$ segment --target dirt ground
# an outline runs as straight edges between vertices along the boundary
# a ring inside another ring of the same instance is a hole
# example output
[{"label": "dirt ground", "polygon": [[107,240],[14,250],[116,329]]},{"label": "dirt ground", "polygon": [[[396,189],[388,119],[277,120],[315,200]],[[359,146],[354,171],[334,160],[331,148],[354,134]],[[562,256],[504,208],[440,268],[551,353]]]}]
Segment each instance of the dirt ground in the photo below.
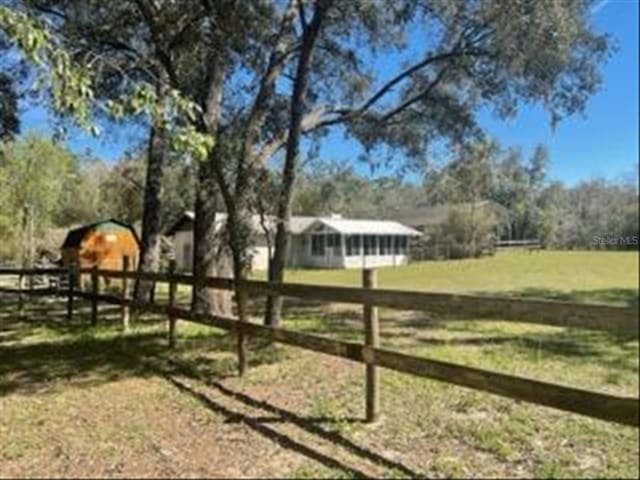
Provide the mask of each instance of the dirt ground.
[{"label": "dirt ground", "polygon": [[[163,319],[140,318],[131,333],[122,334],[117,327],[117,309],[106,308],[101,312],[102,326],[88,329],[86,314],[79,313],[72,322],[65,321],[63,303],[33,303],[21,319],[10,301],[0,304],[0,477],[182,477],[292,477],[461,477],[601,476],[638,477],[637,430],[391,372],[382,371],[383,418],[373,426],[363,423],[363,365],[294,348],[268,346],[252,343],[250,369],[243,379],[235,375],[234,339],[218,330],[181,322],[178,349],[167,350]],[[346,338],[357,335],[358,328],[341,312],[334,319],[330,310],[321,325],[301,318],[291,325],[310,331],[325,329]],[[479,357],[474,341],[451,354],[449,341],[470,336],[455,329],[431,333],[429,349],[464,360],[464,354]],[[420,336],[388,327],[385,339],[407,346]],[[637,393],[637,386],[625,370],[608,390]],[[548,364],[537,365],[540,371],[567,368],[567,360],[551,356]],[[505,364],[485,353],[505,348],[504,343],[494,342],[482,350],[490,363]],[[434,347],[437,335],[446,337],[446,347]],[[497,333],[477,332],[477,338],[495,338]],[[628,354],[620,345],[620,356],[637,352],[637,341]],[[580,372],[587,378],[600,370]],[[632,359],[631,372],[638,370]]]}]

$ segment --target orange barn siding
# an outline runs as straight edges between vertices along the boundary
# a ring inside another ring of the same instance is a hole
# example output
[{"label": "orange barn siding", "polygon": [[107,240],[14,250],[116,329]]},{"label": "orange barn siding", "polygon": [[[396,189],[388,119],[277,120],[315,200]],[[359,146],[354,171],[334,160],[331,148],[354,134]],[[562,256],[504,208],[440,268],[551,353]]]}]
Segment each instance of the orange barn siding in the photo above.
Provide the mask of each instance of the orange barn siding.
[{"label": "orange barn siding", "polygon": [[131,232],[126,230],[111,232],[94,231],[88,233],[82,242],[78,254],[81,268],[89,268],[95,265],[101,269],[116,269],[121,270],[123,267],[123,257],[127,255],[130,259],[130,268],[133,268],[137,263],[137,258],[139,254],[138,244],[134,236]]},{"label": "orange barn siding", "polygon": [[[130,227],[115,220],[108,220],[72,230],[68,233],[61,250],[62,262],[65,267],[75,265],[83,269],[95,267],[107,270],[122,270],[124,256],[129,257],[129,269],[136,269],[139,255],[139,243],[136,235]],[[88,275],[79,275],[76,279],[77,283],[86,287],[85,283],[89,280]],[[112,285],[111,281],[104,279],[105,286]]]},{"label": "orange barn siding", "polygon": [[116,269],[121,270],[123,267],[123,257],[128,255],[131,269],[136,267],[139,253],[139,249],[137,241],[133,234],[129,231],[125,230],[114,232],[103,232],[94,230],[87,233],[86,237],[82,241],[79,248],[74,247],[62,249],[62,259],[63,265],[68,266],[76,264],[81,268],[92,268],[94,265],[101,269]]}]

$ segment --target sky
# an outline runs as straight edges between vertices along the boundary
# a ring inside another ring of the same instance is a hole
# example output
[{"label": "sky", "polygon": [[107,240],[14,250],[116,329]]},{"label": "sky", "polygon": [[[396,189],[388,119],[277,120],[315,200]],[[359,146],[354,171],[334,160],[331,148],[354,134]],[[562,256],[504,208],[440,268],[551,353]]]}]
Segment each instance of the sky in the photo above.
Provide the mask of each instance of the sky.
[{"label": "sky", "polygon": [[[571,185],[580,181],[597,177],[616,180],[634,173],[639,161],[639,57],[639,0],[602,0],[596,3],[592,11],[591,20],[596,30],[611,34],[618,48],[603,67],[604,82],[601,90],[590,99],[584,115],[565,119],[552,131],[547,113],[537,106],[522,106],[517,117],[509,121],[497,119],[487,112],[479,112],[479,124],[504,146],[521,148],[526,157],[538,143],[545,145],[550,153],[549,176]],[[127,150],[144,140],[144,130],[129,126],[120,128],[109,128],[109,134],[97,139],[74,131],[67,143],[69,148],[79,153],[89,152],[94,156],[110,162],[116,161]],[[357,144],[344,138],[337,130],[326,138],[320,150],[321,158],[344,164],[354,164],[362,174],[372,175],[368,167],[358,164],[356,159],[361,151]],[[22,131],[36,130],[51,133],[50,117],[44,108],[26,105],[22,112]]]}]

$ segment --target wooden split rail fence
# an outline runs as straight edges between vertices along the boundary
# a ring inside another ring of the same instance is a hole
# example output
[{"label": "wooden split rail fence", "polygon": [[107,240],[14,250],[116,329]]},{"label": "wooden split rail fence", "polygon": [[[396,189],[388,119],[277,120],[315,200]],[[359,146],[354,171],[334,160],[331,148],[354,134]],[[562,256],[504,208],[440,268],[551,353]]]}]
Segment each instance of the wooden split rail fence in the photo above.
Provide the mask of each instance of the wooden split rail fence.
[{"label": "wooden split rail fence", "polygon": [[[359,304],[363,306],[364,344],[332,339],[316,335],[240,321],[234,317],[198,313],[176,306],[176,290],[178,285],[194,285],[194,276],[171,273],[143,273],[128,271],[126,261],[124,271],[85,269],[77,271],[61,269],[37,270],[0,269],[0,275],[66,275],[69,279],[68,288],[61,290],[59,281],[55,288],[31,289],[0,287],[0,293],[29,294],[55,294],[67,296],[67,316],[72,317],[75,297],[91,300],[91,322],[94,326],[98,320],[98,301],[121,305],[123,328],[128,328],[130,306],[140,311],[168,315],[168,345],[175,345],[177,320],[186,320],[220,328],[242,336],[250,335],[366,364],[366,419],[373,422],[378,416],[380,408],[377,366],[519,400],[635,427],[640,427],[640,402],[638,398],[624,397],[574,388],[397,352],[380,348],[379,335],[380,329],[377,307],[407,310],[423,310],[443,315],[448,319],[466,318],[535,323],[547,325],[603,330],[637,340],[639,333],[638,308],[633,308],[521,299],[393,290],[376,288],[376,273],[372,270],[363,270],[363,288],[284,283],[280,284],[251,280],[242,281],[238,286],[231,278],[206,278],[197,280],[211,289],[240,290],[250,295],[294,297],[307,300]],[[135,302],[128,296],[128,280],[169,283],[168,305],[151,302]],[[123,279],[122,295],[100,294],[98,277]],[[90,274],[91,291],[76,289],[78,274]],[[243,343],[239,342],[239,357],[244,357]]]}]

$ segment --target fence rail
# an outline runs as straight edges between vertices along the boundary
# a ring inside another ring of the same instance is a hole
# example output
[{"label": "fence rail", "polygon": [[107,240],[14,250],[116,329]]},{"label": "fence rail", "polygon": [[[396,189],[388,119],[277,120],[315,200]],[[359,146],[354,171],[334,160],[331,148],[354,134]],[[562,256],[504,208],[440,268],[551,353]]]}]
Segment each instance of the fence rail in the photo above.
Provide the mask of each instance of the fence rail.
[{"label": "fence rail", "polygon": [[524,239],[522,240],[501,240],[496,242],[496,247],[500,248],[503,247],[516,247],[521,246],[540,247],[541,243],[539,239]]},{"label": "fence rail", "polygon": [[[564,327],[576,327],[601,330],[638,337],[640,333],[639,312],[637,308],[555,301],[522,299],[488,296],[480,296],[385,289],[369,289],[353,287],[326,286],[290,283],[277,283],[253,280],[246,280],[241,282],[241,287],[251,294],[264,296],[275,295],[338,303],[350,303],[404,310],[425,310],[450,317],[465,318],[476,318],[533,323]],[[97,270],[98,275],[111,278],[126,278],[189,285],[194,285],[194,276],[166,273],[140,273],[108,270]],[[208,277],[202,280],[203,285],[214,289],[235,290],[235,283],[233,279]],[[91,269],[82,269],[80,273],[91,273]]]},{"label": "fence rail", "polygon": [[[73,289],[73,284],[63,294],[68,295],[71,313],[73,297],[85,298],[92,302],[92,324],[97,316],[97,302],[105,302],[152,313],[165,314],[169,319],[169,341],[171,346],[175,341],[177,318],[216,327],[239,334],[250,335],[367,364],[367,420],[374,420],[378,414],[376,366],[519,400],[635,427],[640,427],[640,402],[637,398],[616,396],[489,371],[472,367],[394,352],[379,347],[378,329],[374,323],[368,334],[365,344],[336,340],[316,335],[240,321],[233,317],[198,313],[175,306],[175,289],[178,284],[194,284],[193,276],[173,274],[141,274],[134,272],[88,269],[79,272],[92,274],[92,288],[90,292]],[[361,304],[365,306],[365,321],[377,322],[376,307],[447,310],[457,315],[527,321],[541,323],[557,325],[604,329],[638,336],[638,310],[630,308],[587,305],[567,303],[480,297],[375,289],[375,275],[367,288],[334,287],[294,284],[278,284],[256,281],[246,281],[238,286],[253,294],[293,296],[308,299]],[[125,296],[100,294],[96,279],[100,276],[114,278],[125,278],[170,283],[169,303],[165,305],[149,302],[136,302]],[[218,289],[234,289],[236,284],[231,279],[208,278],[200,280],[207,286]],[[23,293],[36,293],[28,290],[0,288],[0,292]],[[0,274],[25,275],[25,271],[3,269]],[[612,322],[609,328],[605,328],[607,321]]]}]

